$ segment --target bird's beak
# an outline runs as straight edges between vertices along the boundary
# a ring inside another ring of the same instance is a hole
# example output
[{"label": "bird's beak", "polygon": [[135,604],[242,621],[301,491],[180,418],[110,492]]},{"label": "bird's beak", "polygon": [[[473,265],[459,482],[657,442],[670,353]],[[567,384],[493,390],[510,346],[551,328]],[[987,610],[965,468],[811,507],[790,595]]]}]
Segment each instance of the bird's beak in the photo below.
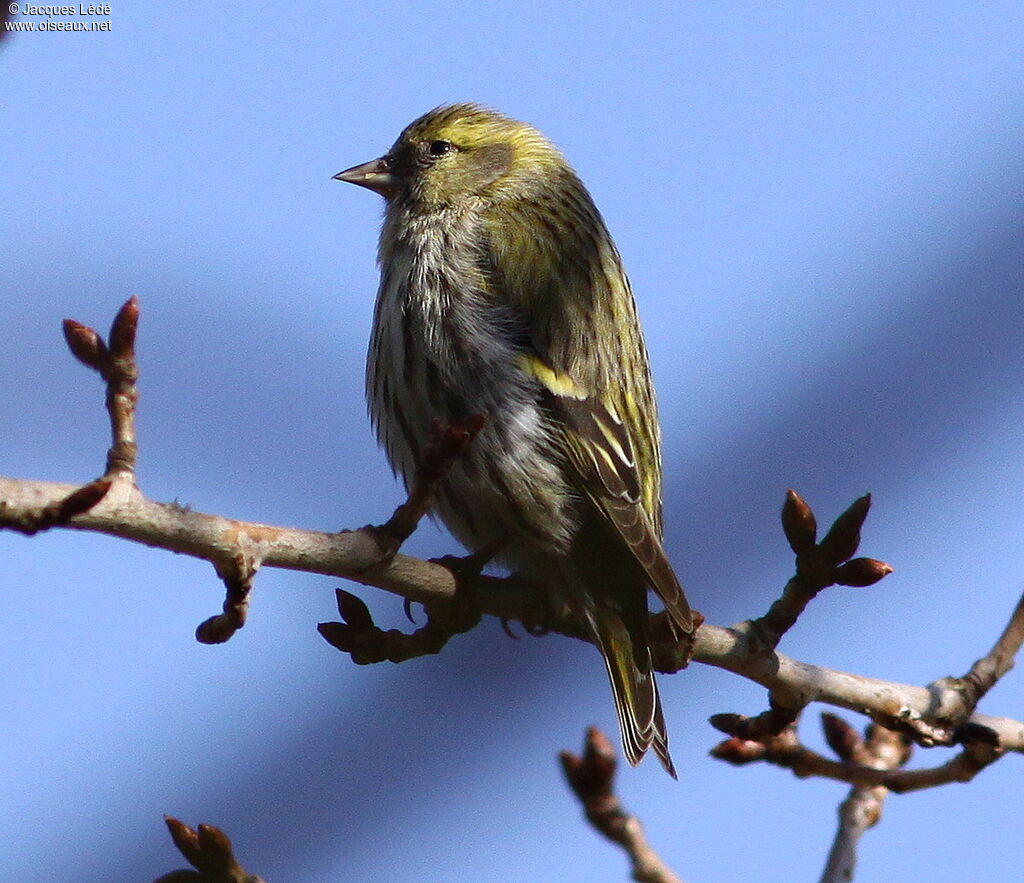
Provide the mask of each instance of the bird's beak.
[{"label": "bird's beak", "polygon": [[374,191],[387,198],[393,195],[397,188],[397,177],[392,173],[390,157],[386,155],[366,163],[352,167],[333,176],[333,179],[358,185]]}]

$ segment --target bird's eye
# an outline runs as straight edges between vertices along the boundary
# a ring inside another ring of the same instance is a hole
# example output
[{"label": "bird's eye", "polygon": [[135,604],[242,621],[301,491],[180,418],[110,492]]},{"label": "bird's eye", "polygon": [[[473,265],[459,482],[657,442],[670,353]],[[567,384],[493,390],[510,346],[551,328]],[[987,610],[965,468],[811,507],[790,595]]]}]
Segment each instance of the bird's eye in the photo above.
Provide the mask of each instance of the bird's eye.
[{"label": "bird's eye", "polygon": [[444,140],[434,140],[429,143],[428,147],[428,151],[431,156],[438,157],[448,154],[454,149],[454,145],[450,141]]}]

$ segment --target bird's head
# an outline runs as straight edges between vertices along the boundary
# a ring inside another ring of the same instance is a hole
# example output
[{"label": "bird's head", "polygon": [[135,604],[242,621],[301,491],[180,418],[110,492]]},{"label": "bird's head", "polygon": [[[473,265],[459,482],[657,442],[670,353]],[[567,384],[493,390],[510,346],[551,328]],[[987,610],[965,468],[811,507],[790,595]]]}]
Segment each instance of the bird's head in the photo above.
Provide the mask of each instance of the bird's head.
[{"label": "bird's head", "polygon": [[390,202],[403,202],[427,210],[460,204],[468,199],[498,200],[525,196],[549,179],[569,170],[566,162],[556,148],[536,128],[475,104],[452,104],[434,109],[407,126],[388,153],[379,158],[338,173],[335,179],[360,185],[381,194]]}]

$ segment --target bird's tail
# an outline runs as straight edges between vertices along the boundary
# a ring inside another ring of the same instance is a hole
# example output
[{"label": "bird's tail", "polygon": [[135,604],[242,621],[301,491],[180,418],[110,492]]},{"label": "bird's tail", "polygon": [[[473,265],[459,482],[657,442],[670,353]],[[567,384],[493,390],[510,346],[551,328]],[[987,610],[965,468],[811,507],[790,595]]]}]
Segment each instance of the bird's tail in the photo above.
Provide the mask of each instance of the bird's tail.
[{"label": "bird's tail", "polygon": [[642,635],[634,634],[616,610],[598,604],[586,612],[585,617],[604,659],[613,693],[624,751],[631,765],[638,764],[648,749],[652,748],[664,768],[674,778],[678,778],[668,750],[668,738],[658,690],[651,664],[650,651]]}]

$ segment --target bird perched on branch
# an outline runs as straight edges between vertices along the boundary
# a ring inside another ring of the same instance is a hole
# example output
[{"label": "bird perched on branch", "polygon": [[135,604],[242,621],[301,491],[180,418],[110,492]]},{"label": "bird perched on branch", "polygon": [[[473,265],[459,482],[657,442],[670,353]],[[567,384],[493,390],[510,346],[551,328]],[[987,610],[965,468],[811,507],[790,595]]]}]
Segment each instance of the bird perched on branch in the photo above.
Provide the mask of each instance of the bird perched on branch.
[{"label": "bird perched on branch", "polygon": [[662,546],[661,475],[658,420],[647,355],[631,291],[617,250],[589,194],[560,152],[536,128],[471,103],[437,107],[407,126],[386,155],[334,176],[380,193],[387,201],[378,254],[381,275],[367,364],[366,388],[373,425],[393,468],[410,485],[435,417],[455,424],[480,413],[488,416],[481,432],[440,483],[434,508],[447,527],[470,550],[498,549],[500,559],[565,602],[604,657],[614,695],[625,755],[635,765],[650,747],[674,777],[667,736],[649,649],[647,588],[658,594],[678,635],[691,635],[695,620]]}]

